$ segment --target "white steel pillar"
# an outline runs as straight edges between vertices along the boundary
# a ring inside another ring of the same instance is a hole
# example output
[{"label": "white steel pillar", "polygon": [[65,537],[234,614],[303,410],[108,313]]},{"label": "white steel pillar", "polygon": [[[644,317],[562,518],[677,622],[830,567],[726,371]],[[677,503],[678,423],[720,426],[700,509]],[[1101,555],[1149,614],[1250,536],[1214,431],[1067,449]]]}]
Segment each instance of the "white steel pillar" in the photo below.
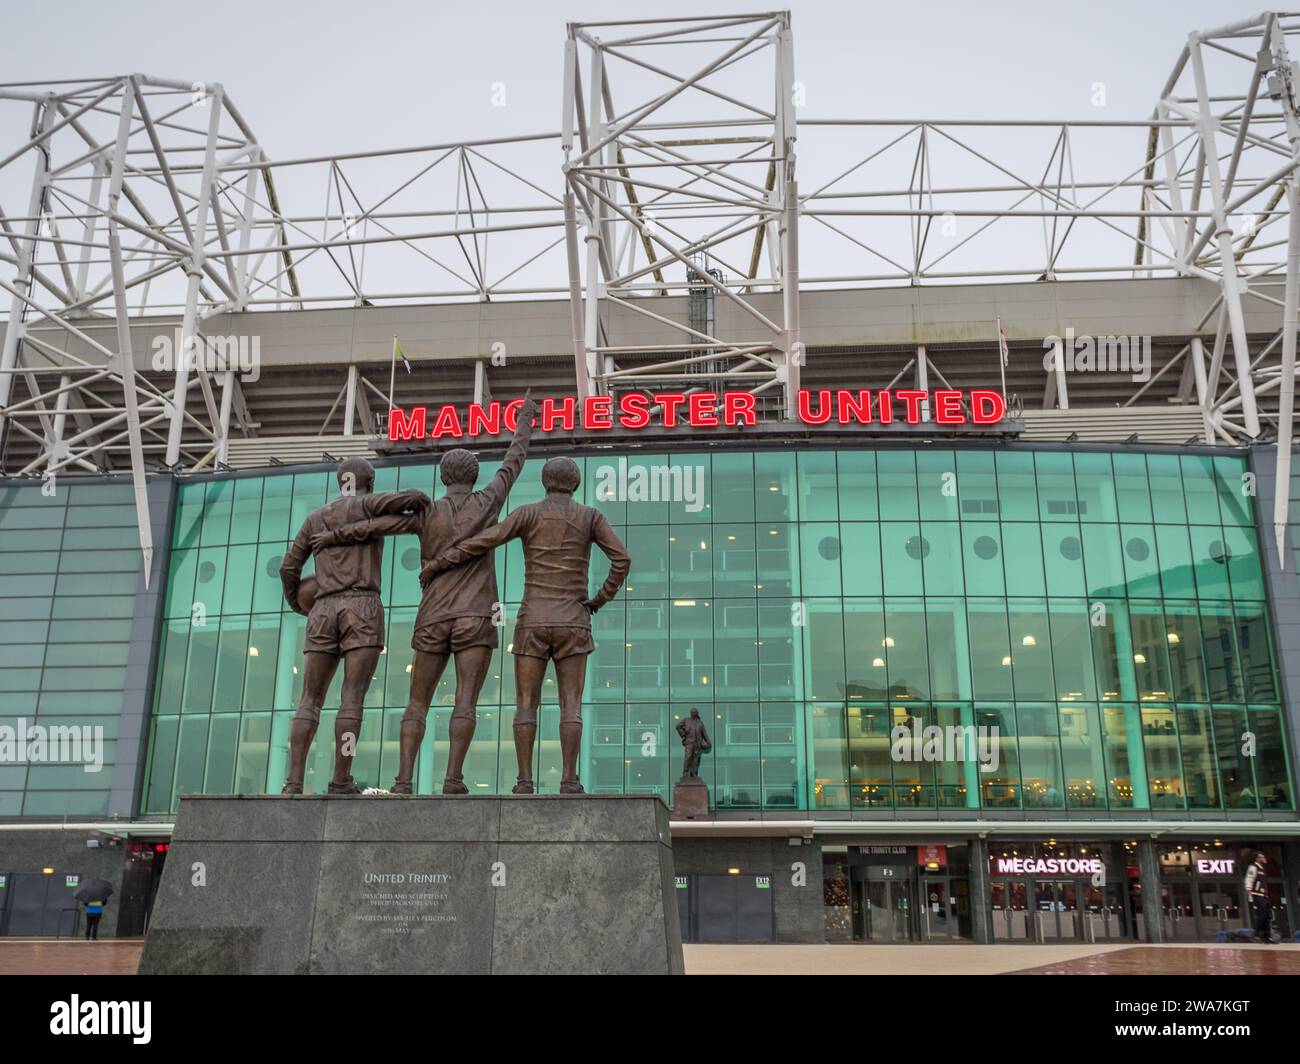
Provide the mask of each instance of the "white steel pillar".
[{"label": "white steel pillar", "polygon": [[781,188],[781,279],[783,303],[784,403],[786,420],[797,419],[797,399],[805,351],[801,338],[799,294],[799,206],[795,156],[796,126],[794,93],[792,32],[786,20],[777,35],[776,56],[776,119],[772,146],[778,159],[778,178],[774,184]]},{"label": "white steel pillar", "polygon": [[189,259],[185,265],[188,281],[181,335],[180,351],[176,352],[173,404],[169,426],[165,462],[169,467],[179,463],[188,384],[188,362],[196,354],[198,345],[197,320],[198,298],[204,263],[208,214],[216,171],[216,153],[223,101],[223,88],[214,84],[207,96],[207,105],[210,109],[203,172],[194,210],[193,238]]},{"label": "white steel pillar", "polygon": [[1209,179],[1216,241],[1220,258],[1221,284],[1232,340],[1233,352],[1242,411],[1243,426],[1247,435],[1253,439],[1259,436],[1260,426],[1254,390],[1241,298],[1240,279],[1238,275],[1231,231],[1225,209],[1226,202],[1215,133],[1216,121],[1213,115],[1206,82],[1200,36],[1194,33],[1188,41],[1198,98],[1198,123],[1206,172]]},{"label": "white steel pillar", "polygon": [[140,546],[142,553],[144,583],[148,589],[154,551],[143,458],[143,448],[131,337],[126,282],[117,218],[127,164],[127,149],[131,131],[134,95],[131,90],[133,78],[124,83],[117,137],[112,162],[108,201],[108,234],[120,369]]},{"label": "white steel pillar", "polygon": [[[24,229],[27,240],[19,242],[17,248],[18,265],[3,342],[0,352],[0,409],[9,404],[20,342],[25,333],[26,305],[23,297],[31,294],[34,251],[40,226],[39,220],[50,170],[48,141],[35,151],[36,161]],[[58,111],[52,95],[37,105],[33,125],[34,134],[48,132]],[[0,438],[4,438],[5,418],[0,414]]]}]

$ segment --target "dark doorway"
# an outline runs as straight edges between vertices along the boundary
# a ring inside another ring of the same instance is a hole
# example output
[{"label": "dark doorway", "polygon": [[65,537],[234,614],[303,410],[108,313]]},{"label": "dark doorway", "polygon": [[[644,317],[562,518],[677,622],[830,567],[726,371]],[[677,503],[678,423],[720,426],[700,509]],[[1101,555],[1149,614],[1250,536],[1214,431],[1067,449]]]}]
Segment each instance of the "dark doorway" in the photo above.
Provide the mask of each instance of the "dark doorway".
[{"label": "dark doorway", "polygon": [[12,937],[57,937],[74,935],[77,931],[80,908],[74,898],[80,879],[79,875],[32,873],[6,873],[4,893],[7,902],[0,917],[0,934]]},{"label": "dark doorway", "polygon": [[[750,875],[698,875],[692,877],[691,899],[693,911],[693,941],[708,942],[775,942],[774,906],[770,877]],[[683,934],[685,938],[687,924],[683,923]]]},{"label": "dark doorway", "polygon": [[145,933],[170,843],[164,839],[149,840],[132,840],[127,846],[116,935],[120,937],[135,937]]}]

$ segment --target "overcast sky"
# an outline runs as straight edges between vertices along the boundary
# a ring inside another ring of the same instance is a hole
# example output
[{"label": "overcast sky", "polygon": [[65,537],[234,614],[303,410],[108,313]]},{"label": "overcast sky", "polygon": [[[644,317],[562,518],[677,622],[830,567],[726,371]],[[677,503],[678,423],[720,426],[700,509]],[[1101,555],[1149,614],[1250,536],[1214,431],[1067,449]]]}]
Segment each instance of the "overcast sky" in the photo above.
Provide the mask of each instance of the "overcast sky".
[{"label": "overcast sky", "polygon": [[[706,6],[633,4],[624,0],[484,0],[478,3],[401,0],[321,0],[315,3],[233,0],[204,4],[140,0],[118,5],[78,0],[25,5],[6,15],[1,78],[6,82],[101,78],[135,72],[192,83],[220,82],[273,160],[553,132],[560,130],[565,22],[753,11],[758,5],[712,0]],[[1190,30],[1212,29],[1260,12],[1238,0],[890,3],[794,0],[795,79],[803,86],[798,119],[1145,119]],[[906,278],[912,251],[909,218],[834,220],[846,233],[834,233],[824,219],[808,218],[800,226],[802,273],[806,283],[862,283],[887,275]],[[958,129],[970,152],[938,134],[930,139],[930,169],[937,188],[1006,183],[1006,169],[1027,181],[1043,180],[1059,130],[1048,128]],[[922,264],[950,278],[1010,269],[1031,280],[1047,260],[1045,225],[1031,217],[1008,220],[966,242],[982,218],[929,229]],[[896,135],[892,129],[832,130],[803,127],[797,149],[801,194],[822,188]],[[1082,130],[1071,141],[1070,164],[1075,180],[1108,186],[1141,172],[1147,130]],[[566,277],[562,245],[533,260],[558,234],[548,231],[496,235],[488,279],[562,292]],[[405,247],[377,246],[362,263],[366,292],[441,292],[451,275]],[[1063,269],[1131,264],[1133,241],[1105,222],[1071,226],[1068,250],[1054,262]],[[833,192],[908,188],[918,140],[915,135],[834,186]],[[349,163],[347,177],[362,205],[378,202],[431,159],[407,154],[376,162],[368,173]],[[320,212],[330,176],[324,168],[286,167],[276,173],[284,213],[298,217]],[[504,160],[553,197],[564,187],[556,145],[516,146],[533,154]],[[389,210],[452,207],[457,172],[453,161],[435,174],[452,192],[419,184]],[[0,205],[23,204],[30,180],[29,163],[0,171]],[[30,103],[0,108],[0,148],[24,135],[32,117]],[[628,92],[626,65],[611,75],[623,113],[665,87],[656,77]],[[1212,67],[1210,92],[1245,92],[1250,65],[1212,52],[1207,62],[1239,66],[1222,82]],[[534,190],[516,188],[486,193],[494,209],[537,202]],[[772,52],[764,56],[726,74],[770,79]],[[1132,210],[1140,204],[1132,188],[1115,191],[1102,207]],[[691,61],[666,48],[649,50],[678,73],[689,73]],[[730,90],[771,106],[760,79]],[[727,248],[718,260],[739,276],[747,251]],[[318,255],[304,269],[322,269],[333,296],[338,270]],[[936,210],[990,207],[941,197]],[[887,259],[864,252],[846,236],[848,230]],[[1238,176],[1243,180],[1263,177],[1252,160]],[[995,209],[1010,207],[1018,195],[999,194]],[[596,31],[607,40],[627,31]]]},{"label": "overcast sky", "polygon": [[[762,5],[711,0],[705,4],[650,5],[619,0],[458,0],[319,0],[311,3],[235,0],[208,3],[144,0],[107,4],[93,0],[51,0],[10,7],[4,18],[3,81],[96,77],[136,71],[167,78],[222,82],[273,158],[559,129],[562,49],[566,22],[762,10]],[[1094,117],[1093,84],[1105,82],[1107,111],[1113,116],[1145,117],[1187,34],[1257,14],[1263,5],[1230,0],[1080,0],[1076,2],[894,2],[793,0],[797,78],[808,87],[804,114],[819,117]],[[496,81],[508,86],[508,107],[493,107],[490,94]]]}]

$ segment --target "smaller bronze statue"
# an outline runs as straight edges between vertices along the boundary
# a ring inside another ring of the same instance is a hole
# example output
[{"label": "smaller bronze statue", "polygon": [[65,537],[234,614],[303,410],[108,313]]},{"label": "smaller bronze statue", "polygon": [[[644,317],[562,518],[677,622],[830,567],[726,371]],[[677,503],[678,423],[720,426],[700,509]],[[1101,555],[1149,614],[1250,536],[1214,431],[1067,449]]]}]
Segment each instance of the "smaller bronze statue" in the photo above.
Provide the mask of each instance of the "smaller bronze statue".
[{"label": "smaller bronze statue", "polygon": [[683,780],[698,778],[701,754],[709,751],[713,748],[704,723],[697,708],[692,708],[689,717],[678,722],[676,730],[682,740],[684,751]]},{"label": "smaller bronze statue", "polygon": [[707,784],[699,776],[700,755],[713,749],[704,722],[697,708],[691,707],[690,716],[679,721],[676,726],[676,730],[682,741],[684,752],[683,774],[673,788],[673,818],[679,820],[704,819],[709,816],[709,801]]}]

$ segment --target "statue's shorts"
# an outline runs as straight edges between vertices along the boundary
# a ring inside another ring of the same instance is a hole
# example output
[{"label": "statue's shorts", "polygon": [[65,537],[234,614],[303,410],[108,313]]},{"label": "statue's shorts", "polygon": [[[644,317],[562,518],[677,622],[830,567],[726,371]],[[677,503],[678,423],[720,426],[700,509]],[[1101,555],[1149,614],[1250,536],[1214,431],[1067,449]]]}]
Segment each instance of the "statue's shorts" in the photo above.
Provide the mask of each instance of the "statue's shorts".
[{"label": "statue's shorts", "polygon": [[590,654],[595,648],[590,627],[554,626],[532,626],[515,630],[511,652],[517,656],[534,657],[559,661],[573,656]]},{"label": "statue's shorts", "polygon": [[417,616],[412,642],[413,649],[422,653],[446,655],[477,646],[482,646],[494,649],[499,646],[498,629],[489,617],[462,617],[425,622]]},{"label": "statue's shorts", "polygon": [[319,597],[308,614],[304,651],[326,653],[336,656],[361,648],[382,647],[385,643],[384,611],[379,595],[372,592],[343,592]]}]

